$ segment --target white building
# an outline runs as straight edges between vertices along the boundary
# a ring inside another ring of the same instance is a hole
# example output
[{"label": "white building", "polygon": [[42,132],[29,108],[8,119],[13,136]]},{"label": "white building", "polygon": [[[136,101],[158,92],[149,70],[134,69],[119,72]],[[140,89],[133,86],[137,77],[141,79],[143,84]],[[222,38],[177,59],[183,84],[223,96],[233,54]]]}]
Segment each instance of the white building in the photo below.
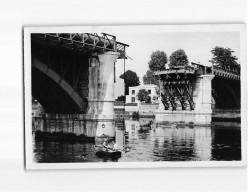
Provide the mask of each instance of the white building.
[{"label": "white building", "polygon": [[144,89],[147,91],[148,91],[151,104],[152,103],[154,103],[158,101],[158,93],[157,95],[156,91],[158,88],[158,86],[153,84],[148,84],[150,85],[141,85],[133,87],[129,87],[129,95],[126,95],[126,103],[139,103],[137,104],[142,103],[138,100],[137,95],[139,91],[139,90]]}]

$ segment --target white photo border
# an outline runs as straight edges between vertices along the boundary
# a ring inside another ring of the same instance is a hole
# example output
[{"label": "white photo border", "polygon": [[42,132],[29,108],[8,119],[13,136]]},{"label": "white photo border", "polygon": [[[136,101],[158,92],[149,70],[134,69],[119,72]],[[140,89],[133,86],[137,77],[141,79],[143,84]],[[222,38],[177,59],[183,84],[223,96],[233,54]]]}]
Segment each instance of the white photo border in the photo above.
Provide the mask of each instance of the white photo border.
[{"label": "white photo border", "polygon": [[[195,24],[197,25],[136,25],[114,26],[78,26],[44,27],[24,27],[24,46],[24,86],[25,122],[25,169],[82,169],[115,168],[154,168],[177,167],[230,167],[247,166],[247,129],[246,131],[247,123],[247,86],[246,88],[247,80],[247,69],[246,65],[247,60],[246,43],[246,24],[205,24],[201,25]],[[79,162],[71,163],[38,163],[33,161],[32,142],[32,126],[31,85],[31,33],[75,33],[82,32],[97,33],[106,32],[114,34],[117,32],[143,32],[152,33],[158,32],[158,28],[160,32],[205,32],[231,32],[235,31],[240,33],[240,51],[241,75],[241,151],[242,161],[206,161],[174,162],[169,161],[157,162],[107,162],[77,163]]]}]

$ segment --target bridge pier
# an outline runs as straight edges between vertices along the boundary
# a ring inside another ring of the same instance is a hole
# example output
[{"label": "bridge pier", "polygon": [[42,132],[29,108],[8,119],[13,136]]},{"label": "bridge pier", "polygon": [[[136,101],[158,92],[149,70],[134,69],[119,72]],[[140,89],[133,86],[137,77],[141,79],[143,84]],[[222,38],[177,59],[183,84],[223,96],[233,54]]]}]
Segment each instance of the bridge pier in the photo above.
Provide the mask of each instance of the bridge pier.
[{"label": "bridge pier", "polygon": [[201,113],[212,114],[212,107],[211,109],[212,101],[212,92],[211,94],[212,86],[212,80],[214,77],[214,75],[200,75],[202,76],[198,76],[196,80],[196,88],[194,92],[195,111],[198,113]]},{"label": "bridge pier", "polygon": [[95,138],[96,144],[101,143],[106,137],[110,138],[115,137],[114,114],[114,65],[119,55],[119,52],[105,52],[94,57],[90,59],[89,76],[89,99],[88,97],[89,105],[89,109],[88,113],[93,117],[91,118],[97,120],[97,126]]}]

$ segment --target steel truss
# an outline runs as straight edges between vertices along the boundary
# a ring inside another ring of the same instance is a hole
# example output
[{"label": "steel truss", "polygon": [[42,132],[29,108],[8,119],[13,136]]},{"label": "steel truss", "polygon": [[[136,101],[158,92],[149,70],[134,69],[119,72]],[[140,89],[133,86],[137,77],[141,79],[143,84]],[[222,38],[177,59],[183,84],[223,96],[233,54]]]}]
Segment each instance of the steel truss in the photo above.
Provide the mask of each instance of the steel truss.
[{"label": "steel truss", "polygon": [[182,81],[176,81],[170,82],[172,81],[164,82],[163,83],[164,95],[162,92],[161,95],[161,100],[164,106],[164,109],[168,111],[171,106],[172,110],[176,110],[177,108],[177,102],[179,101],[181,105],[182,110],[186,110],[187,106],[191,107],[190,108],[190,110],[194,110],[195,104],[193,100],[193,91],[192,82],[191,84],[189,80],[186,80]]},{"label": "steel truss", "polygon": [[126,57],[126,50],[125,52],[126,47],[129,47],[129,45],[116,41],[116,37],[115,36],[104,33],[102,33],[102,37],[95,33],[93,34],[88,33],[33,33],[32,35],[31,33],[32,40],[45,43],[52,44],[63,47],[67,48],[81,51],[89,53],[100,52],[108,51],[119,52],[120,54],[119,59],[127,58]]}]

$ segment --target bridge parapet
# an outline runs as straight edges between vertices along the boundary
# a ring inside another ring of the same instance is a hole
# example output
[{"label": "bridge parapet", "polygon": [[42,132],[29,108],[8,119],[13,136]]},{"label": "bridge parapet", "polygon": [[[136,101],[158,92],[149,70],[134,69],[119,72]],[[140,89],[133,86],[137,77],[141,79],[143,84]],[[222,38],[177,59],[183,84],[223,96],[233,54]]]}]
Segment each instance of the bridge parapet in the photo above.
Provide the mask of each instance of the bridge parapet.
[{"label": "bridge parapet", "polygon": [[240,74],[234,71],[228,70],[226,70],[222,68],[214,67],[213,69],[213,73],[215,76],[227,79],[238,80],[240,80]]}]

